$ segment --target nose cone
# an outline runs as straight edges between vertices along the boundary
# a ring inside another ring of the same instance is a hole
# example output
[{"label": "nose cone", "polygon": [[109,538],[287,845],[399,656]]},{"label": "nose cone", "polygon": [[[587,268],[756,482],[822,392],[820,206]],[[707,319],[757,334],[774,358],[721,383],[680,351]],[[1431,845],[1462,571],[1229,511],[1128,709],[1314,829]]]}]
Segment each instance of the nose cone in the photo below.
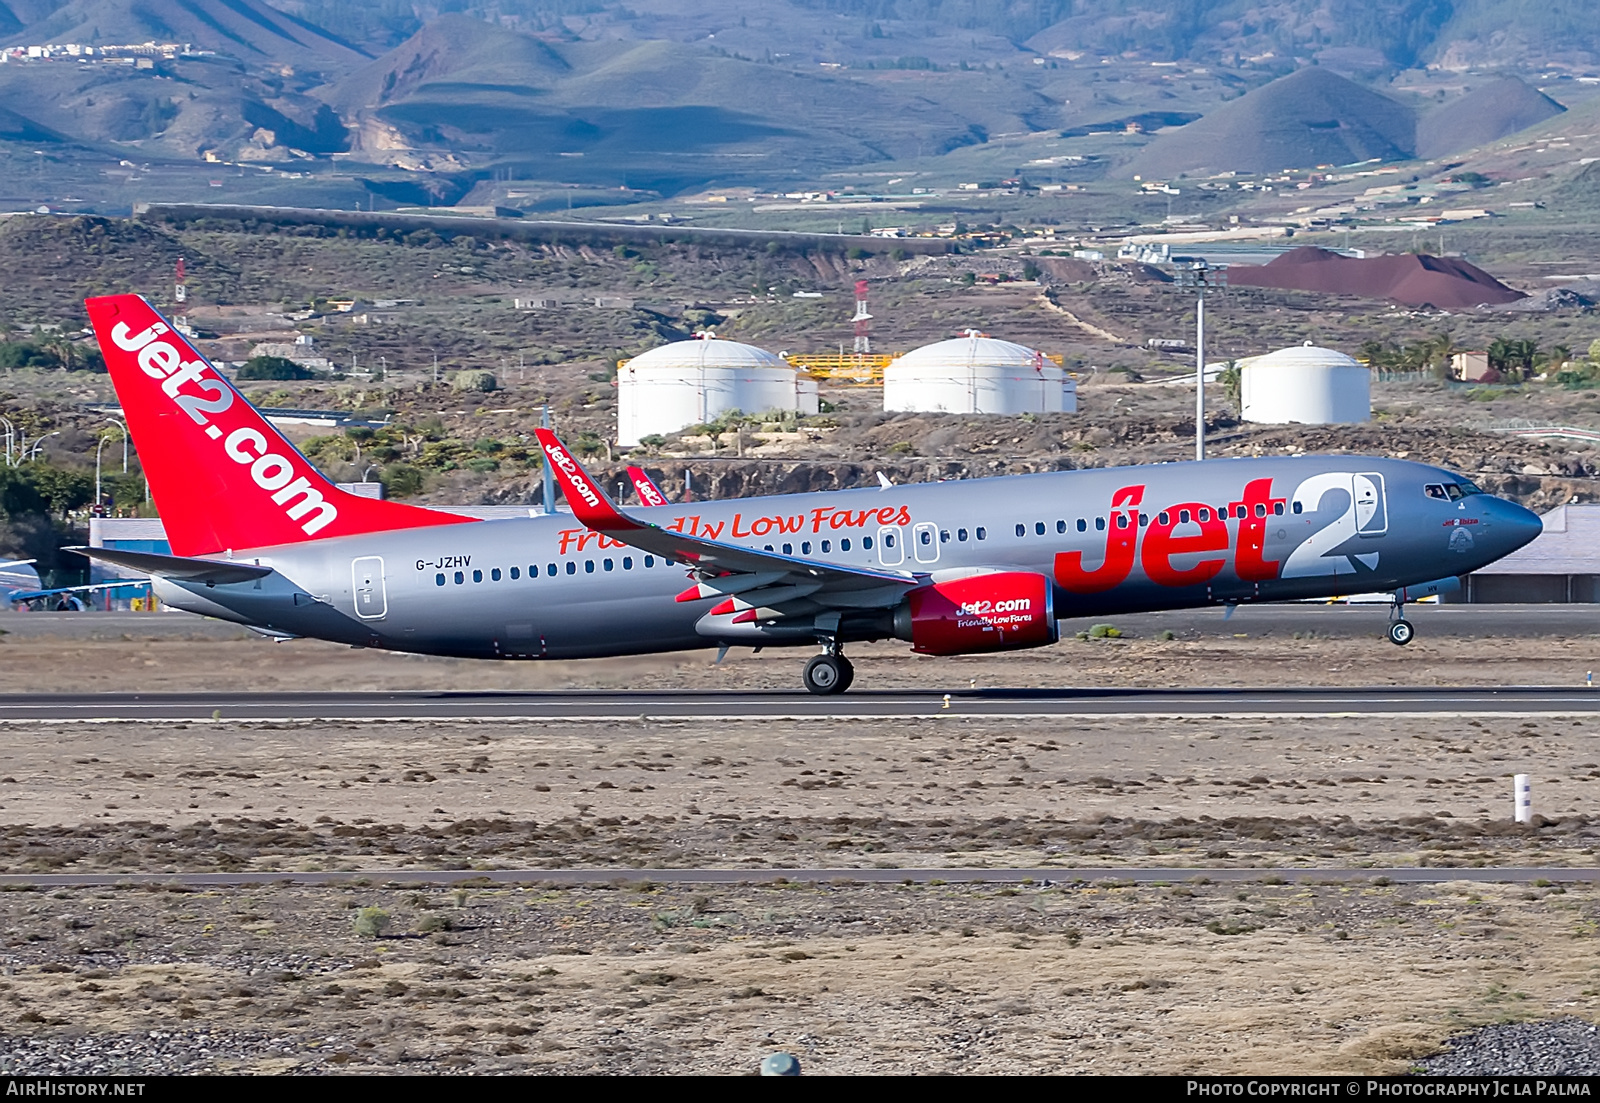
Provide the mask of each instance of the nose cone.
[{"label": "nose cone", "polygon": [[1542,520],[1538,515],[1516,503],[1500,498],[1490,497],[1484,504],[1484,519],[1490,527],[1495,552],[1499,557],[1508,554],[1526,545],[1543,533]]}]

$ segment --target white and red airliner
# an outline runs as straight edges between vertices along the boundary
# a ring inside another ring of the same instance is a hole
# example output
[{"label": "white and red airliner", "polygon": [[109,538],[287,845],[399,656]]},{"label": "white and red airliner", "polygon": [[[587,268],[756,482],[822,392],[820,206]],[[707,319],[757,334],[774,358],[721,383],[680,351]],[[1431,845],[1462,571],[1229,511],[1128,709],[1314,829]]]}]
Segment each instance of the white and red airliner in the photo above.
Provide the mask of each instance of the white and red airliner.
[{"label": "white and red airliner", "polygon": [[737,645],[817,647],[803,674],[812,693],[841,693],[854,677],[843,649],[851,642],[898,638],[922,654],[949,655],[1029,648],[1055,642],[1061,617],[1394,591],[1390,639],[1401,645],[1413,637],[1403,604],[1521,547],[1542,531],[1538,516],[1442,468],[1385,458],[1341,456],[1216,460],[670,505],[646,476],[639,485],[644,507],[620,509],[548,430],[536,432],[572,512],[488,521],[340,492],[141,296],[89,298],[88,310],[171,545],[172,556],[102,549],[83,553],[149,573],[159,598],[178,608],[249,625],[265,633],[403,651],[498,659],[582,658]]}]

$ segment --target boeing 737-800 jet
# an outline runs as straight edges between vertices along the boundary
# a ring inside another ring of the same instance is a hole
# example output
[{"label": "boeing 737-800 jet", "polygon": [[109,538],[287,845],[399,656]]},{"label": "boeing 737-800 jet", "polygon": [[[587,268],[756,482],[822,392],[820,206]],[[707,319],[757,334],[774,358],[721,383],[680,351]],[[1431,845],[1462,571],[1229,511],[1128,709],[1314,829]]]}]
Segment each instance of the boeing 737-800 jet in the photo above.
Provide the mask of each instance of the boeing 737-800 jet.
[{"label": "boeing 737-800 jet", "polygon": [[84,553],[147,572],[160,599],[181,609],[249,625],[267,634],[413,652],[500,659],[577,658],[718,646],[818,646],[803,675],[813,693],[842,692],[854,676],[843,649],[851,642],[898,638],[922,654],[949,655],[1028,648],[1055,642],[1061,617],[1394,591],[1390,639],[1402,645],[1413,635],[1403,604],[1522,547],[1542,530],[1538,517],[1446,470],[1413,462],[1358,456],[1229,459],[981,479],[619,509],[548,429],[536,433],[573,513],[487,521],[347,494],[333,486],[140,296],[117,294],[86,303],[174,555],[83,548]]}]

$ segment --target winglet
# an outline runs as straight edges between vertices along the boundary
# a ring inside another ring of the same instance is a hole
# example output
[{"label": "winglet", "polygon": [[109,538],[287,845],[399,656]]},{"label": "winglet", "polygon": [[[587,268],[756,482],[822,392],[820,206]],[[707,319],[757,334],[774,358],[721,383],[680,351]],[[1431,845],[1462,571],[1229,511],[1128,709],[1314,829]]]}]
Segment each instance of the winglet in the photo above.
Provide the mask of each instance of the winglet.
[{"label": "winglet", "polygon": [[627,469],[641,504],[648,507],[664,506],[670,504],[666,496],[643,469],[637,466],[630,465]]},{"label": "winglet", "polygon": [[587,527],[599,532],[630,531],[644,527],[621,513],[596,482],[584,470],[551,430],[537,427],[534,432],[575,517]]}]

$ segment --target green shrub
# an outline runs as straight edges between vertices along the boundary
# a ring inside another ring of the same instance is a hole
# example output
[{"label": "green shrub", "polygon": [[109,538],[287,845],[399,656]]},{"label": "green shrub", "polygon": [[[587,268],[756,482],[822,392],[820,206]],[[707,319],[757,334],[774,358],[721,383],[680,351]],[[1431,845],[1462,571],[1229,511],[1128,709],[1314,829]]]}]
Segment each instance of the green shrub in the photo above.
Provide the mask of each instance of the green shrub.
[{"label": "green shrub", "polygon": [[454,373],[449,381],[452,389],[459,392],[476,392],[489,393],[498,389],[497,379],[492,372],[480,369],[470,369]]},{"label": "green shrub", "polygon": [[238,369],[236,379],[249,381],[268,380],[304,380],[316,378],[318,373],[282,356],[253,356]]},{"label": "green shrub", "polygon": [[380,937],[392,922],[390,914],[383,909],[376,907],[366,907],[358,910],[353,919],[353,927],[356,934],[360,936],[374,939]]}]

